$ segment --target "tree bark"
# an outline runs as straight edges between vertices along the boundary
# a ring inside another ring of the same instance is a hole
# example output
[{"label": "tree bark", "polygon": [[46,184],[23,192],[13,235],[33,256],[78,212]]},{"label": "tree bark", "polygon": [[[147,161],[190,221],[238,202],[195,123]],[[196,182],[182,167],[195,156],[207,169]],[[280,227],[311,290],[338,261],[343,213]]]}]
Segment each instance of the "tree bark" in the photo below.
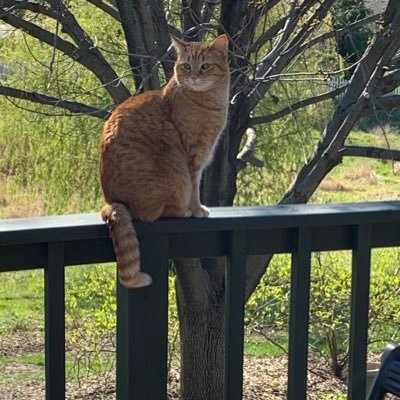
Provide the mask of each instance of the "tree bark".
[{"label": "tree bark", "polygon": [[179,280],[177,280],[178,284],[177,296],[180,325],[181,355],[181,389],[180,391],[182,400],[223,400],[224,351],[224,303],[209,304],[207,307],[201,304],[185,303],[184,299],[185,297],[179,288]]},{"label": "tree bark", "polygon": [[226,258],[206,259],[200,261],[195,259],[175,260],[177,274],[176,287],[178,312],[180,324],[181,364],[181,400],[223,400],[224,350],[224,291],[221,278],[225,269]]}]

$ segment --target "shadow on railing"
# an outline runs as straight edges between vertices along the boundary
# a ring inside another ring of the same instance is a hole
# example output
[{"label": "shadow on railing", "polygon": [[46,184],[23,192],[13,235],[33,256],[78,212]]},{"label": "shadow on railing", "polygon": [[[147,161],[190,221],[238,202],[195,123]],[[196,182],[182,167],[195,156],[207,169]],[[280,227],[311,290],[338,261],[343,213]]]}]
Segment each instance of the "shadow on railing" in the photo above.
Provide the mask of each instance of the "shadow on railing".
[{"label": "shadow on railing", "polygon": [[[288,400],[305,400],[307,396],[307,370],[310,270],[311,254],[315,251],[351,249],[353,253],[350,337],[349,383],[348,398],[352,400],[364,400],[368,325],[368,307],[371,249],[375,247],[392,247],[400,245],[400,202],[379,202],[320,205],[310,205],[212,209],[210,218],[201,220],[189,219],[163,219],[153,224],[135,223],[141,246],[143,269],[152,275],[155,284],[147,288],[130,291],[118,285],[117,299],[117,400],[165,400],[167,383],[168,281],[168,262],[169,258],[228,256],[227,315],[225,346],[230,355],[225,370],[226,400],[242,399],[242,380],[230,378],[243,370],[243,340],[236,346],[238,335],[243,339],[243,305],[231,312],[233,302],[243,297],[243,282],[246,254],[292,253],[292,272],[290,310],[288,386]],[[65,314],[64,266],[113,261],[115,257],[106,228],[98,215],[86,214],[6,220],[0,221],[0,272],[36,268],[45,268],[45,314],[46,400],[65,399]]]}]

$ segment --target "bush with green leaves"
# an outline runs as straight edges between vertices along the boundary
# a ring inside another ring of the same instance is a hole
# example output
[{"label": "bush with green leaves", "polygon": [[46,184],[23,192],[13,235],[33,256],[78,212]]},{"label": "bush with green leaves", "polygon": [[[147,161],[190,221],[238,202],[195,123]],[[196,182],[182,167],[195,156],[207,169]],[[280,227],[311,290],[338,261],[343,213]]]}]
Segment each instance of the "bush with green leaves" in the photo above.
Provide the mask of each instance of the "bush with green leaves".
[{"label": "bush with green leaves", "polygon": [[[104,264],[102,265],[81,266],[68,268],[66,279],[66,324],[67,330],[66,341],[71,365],[69,375],[79,377],[93,373],[109,373],[115,366],[115,359],[116,341],[115,337],[116,319],[116,275],[115,264]],[[168,328],[169,362],[169,371],[178,360],[179,333],[177,310],[175,296],[174,276],[170,276],[168,298],[169,302],[168,313],[169,324]]]},{"label": "bush with green leaves", "polygon": [[[347,365],[348,357],[350,313],[351,271],[351,252],[337,252],[315,253],[312,259],[310,305],[310,345],[312,350],[325,357],[334,375],[341,377]],[[400,309],[399,305],[400,285],[400,254],[398,249],[378,249],[373,251],[370,293],[370,302],[369,347],[372,352],[384,347],[385,343],[400,340]],[[281,346],[282,333],[286,335],[288,325],[290,290],[290,257],[285,255],[279,255],[274,258],[260,284],[249,300],[246,307],[246,325],[249,333],[259,334]]]}]

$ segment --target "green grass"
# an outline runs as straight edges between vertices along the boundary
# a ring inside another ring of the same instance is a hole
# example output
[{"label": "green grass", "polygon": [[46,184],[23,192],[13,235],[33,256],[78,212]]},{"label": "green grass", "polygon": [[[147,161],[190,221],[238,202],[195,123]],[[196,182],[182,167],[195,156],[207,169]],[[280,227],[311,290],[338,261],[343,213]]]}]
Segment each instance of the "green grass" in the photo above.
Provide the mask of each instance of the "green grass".
[{"label": "green grass", "polygon": [[[387,200],[396,200],[400,198],[400,169],[391,161],[385,161],[374,159],[355,157],[344,157],[343,162],[332,171],[312,197],[310,201],[319,203],[336,202],[370,201]],[[400,148],[400,134],[390,133],[386,135],[375,133],[353,132],[348,139],[346,144],[351,145],[381,147],[389,147],[395,149]]]},{"label": "green grass", "polygon": [[283,333],[278,335],[274,335],[272,341],[265,338],[261,336],[253,335],[245,337],[244,349],[244,353],[246,356],[265,357],[275,357],[280,356],[285,354],[285,349],[287,349],[287,335]]},{"label": "green grass", "polygon": [[25,271],[2,273],[0,275],[0,334],[18,330],[28,331],[35,330],[43,330],[44,318],[43,271],[38,270],[32,271]]},{"label": "green grass", "polygon": [[7,384],[12,384],[20,381],[39,382],[44,380],[44,355],[33,353],[28,353],[18,356],[0,356],[0,383]]}]

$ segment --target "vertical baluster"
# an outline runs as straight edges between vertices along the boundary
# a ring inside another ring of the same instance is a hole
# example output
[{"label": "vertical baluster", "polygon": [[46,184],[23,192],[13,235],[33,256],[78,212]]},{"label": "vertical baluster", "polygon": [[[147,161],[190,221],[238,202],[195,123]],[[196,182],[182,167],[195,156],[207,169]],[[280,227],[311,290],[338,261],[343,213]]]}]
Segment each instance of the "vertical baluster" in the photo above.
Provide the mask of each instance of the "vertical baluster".
[{"label": "vertical baluster", "polygon": [[289,341],[288,387],[288,400],[305,400],[307,391],[308,337],[310,300],[309,301],[310,289],[311,249],[311,234],[308,228],[299,228],[298,231],[295,246],[295,250],[292,255],[291,289],[290,300]]},{"label": "vertical baluster", "polygon": [[167,400],[167,346],[168,322],[168,236],[158,236],[140,240],[141,260],[143,270],[150,274],[153,279],[153,283],[150,287],[135,289],[126,289],[118,283],[117,292],[117,400]]},{"label": "vertical baluster", "polygon": [[371,258],[371,226],[361,225],[357,227],[355,248],[353,249],[352,266],[351,313],[350,327],[349,372],[348,395],[348,400],[364,400],[366,396],[365,390],[366,386],[366,371],[367,351],[368,329],[369,293]]},{"label": "vertical baluster", "polygon": [[225,344],[225,368],[224,391],[225,400],[242,400],[243,378],[243,351],[244,329],[244,308],[247,252],[246,233],[242,231],[235,231],[231,233],[229,246],[228,261],[226,276],[226,298],[225,313],[226,317]]},{"label": "vertical baluster", "polygon": [[45,267],[45,363],[46,385],[46,399],[51,400],[55,399],[60,400],[65,398],[65,296],[64,273],[64,242],[50,242],[48,245],[48,261]]}]

